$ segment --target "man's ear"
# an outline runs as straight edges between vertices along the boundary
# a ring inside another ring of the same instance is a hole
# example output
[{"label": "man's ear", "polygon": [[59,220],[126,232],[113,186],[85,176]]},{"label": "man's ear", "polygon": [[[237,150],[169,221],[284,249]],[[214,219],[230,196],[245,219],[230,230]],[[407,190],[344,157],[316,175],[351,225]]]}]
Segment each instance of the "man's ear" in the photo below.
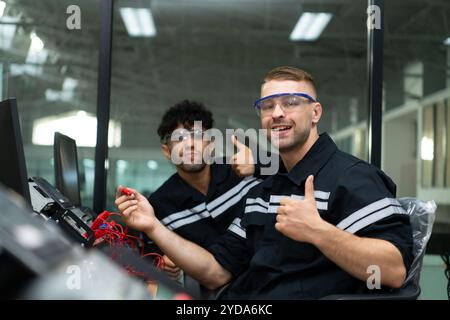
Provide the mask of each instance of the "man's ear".
[{"label": "man's ear", "polygon": [[171,157],[171,152],[167,144],[162,144],[162,152],[164,155],[166,159],[170,161]]},{"label": "man's ear", "polygon": [[322,107],[320,103],[318,102],[314,104],[313,109],[313,113],[312,122],[317,125],[320,120],[322,113]]}]

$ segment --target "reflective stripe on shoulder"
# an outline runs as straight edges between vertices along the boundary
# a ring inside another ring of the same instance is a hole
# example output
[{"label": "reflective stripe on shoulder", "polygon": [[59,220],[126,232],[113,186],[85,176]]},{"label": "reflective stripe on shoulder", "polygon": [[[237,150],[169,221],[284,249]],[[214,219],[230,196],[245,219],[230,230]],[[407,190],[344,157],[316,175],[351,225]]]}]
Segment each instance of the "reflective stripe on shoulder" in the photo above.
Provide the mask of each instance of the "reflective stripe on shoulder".
[{"label": "reflective stripe on shoulder", "polygon": [[351,233],[355,233],[360,230],[370,225],[391,215],[396,214],[406,214],[405,210],[398,201],[397,199],[393,198],[384,198],[374,202],[356,211],[340,222],[337,227],[343,230],[347,231]]},{"label": "reflective stripe on shoulder", "polygon": [[204,202],[192,208],[173,213],[160,221],[171,230],[173,230],[200,220],[210,217],[215,218],[223,213],[242,199],[248,192],[252,188],[257,185],[262,181],[252,177],[247,177],[235,186],[223,194],[207,204]]}]

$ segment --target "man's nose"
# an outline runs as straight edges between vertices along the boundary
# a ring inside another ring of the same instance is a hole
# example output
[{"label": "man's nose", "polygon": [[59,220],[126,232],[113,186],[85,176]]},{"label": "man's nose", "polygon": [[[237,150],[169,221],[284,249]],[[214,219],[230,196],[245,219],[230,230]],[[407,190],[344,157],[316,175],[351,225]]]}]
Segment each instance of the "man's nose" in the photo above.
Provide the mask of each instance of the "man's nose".
[{"label": "man's nose", "polygon": [[186,148],[190,148],[194,147],[194,140],[195,140],[193,136],[194,135],[188,135],[185,139],[184,144]]},{"label": "man's nose", "polygon": [[277,103],[275,106],[275,107],[272,113],[272,118],[281,118],[285,116],[284,112],[280,105],[280,104]]}]

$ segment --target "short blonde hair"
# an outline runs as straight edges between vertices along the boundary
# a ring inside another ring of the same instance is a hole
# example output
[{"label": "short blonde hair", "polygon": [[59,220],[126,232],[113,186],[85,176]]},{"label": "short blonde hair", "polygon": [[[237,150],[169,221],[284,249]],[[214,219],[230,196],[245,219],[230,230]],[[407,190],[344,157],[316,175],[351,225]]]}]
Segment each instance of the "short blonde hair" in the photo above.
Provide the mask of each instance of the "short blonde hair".
[{"label": "short blonde hair", "polygon": [[315,93],[317,92],[315,82],[313,77],[307,72],[301,69],[291,66],[283,66],[272,69],[266,75],[264,79],[264,83],[273,80],[286,80],[299,81],[297,82],[303,81],[307,82],[311,84],[313,88]]}]

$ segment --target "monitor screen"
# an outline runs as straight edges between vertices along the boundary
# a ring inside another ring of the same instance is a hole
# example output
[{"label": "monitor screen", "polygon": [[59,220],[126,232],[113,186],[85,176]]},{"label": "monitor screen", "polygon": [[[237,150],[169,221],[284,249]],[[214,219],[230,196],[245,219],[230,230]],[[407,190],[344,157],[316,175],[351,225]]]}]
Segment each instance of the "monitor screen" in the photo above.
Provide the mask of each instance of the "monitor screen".
[{"label": "monitor screen", "polygon": [[0,102],[0,182],[21,195],[30,203],[31,203],[27,177],[27,172],[20,126],[16,100],[13,98]]},{"label": "monitor screen", "polygon": [[61,192],[64,195],[71,201],[73,205],[78,207],[81,206],[79,176],[76,141],[56,131],[54,139],[54,150],[55,172],[55,178],[56,186]]}]

